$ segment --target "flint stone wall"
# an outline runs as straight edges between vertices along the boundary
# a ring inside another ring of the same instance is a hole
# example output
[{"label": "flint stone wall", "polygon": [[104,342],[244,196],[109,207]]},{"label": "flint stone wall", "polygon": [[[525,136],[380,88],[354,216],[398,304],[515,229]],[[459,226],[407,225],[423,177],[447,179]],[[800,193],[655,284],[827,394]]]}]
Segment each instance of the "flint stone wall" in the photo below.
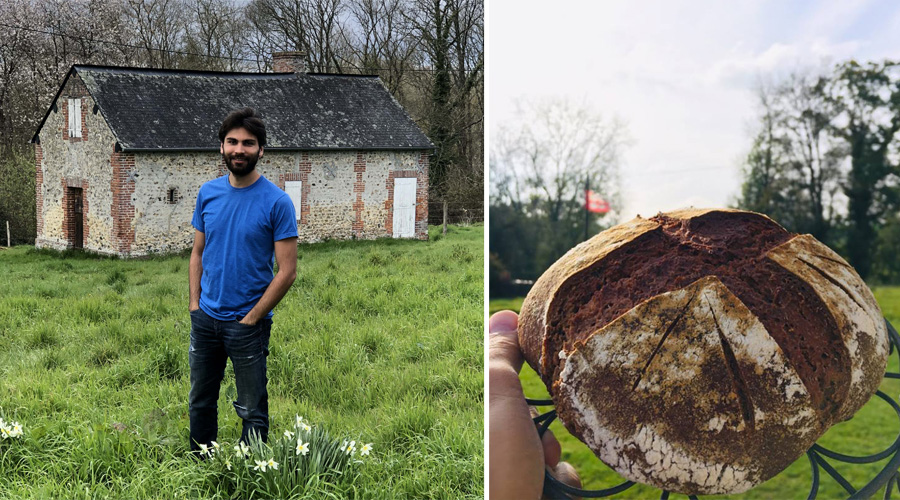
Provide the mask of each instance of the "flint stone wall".
[{"label": "flint stone wall", "polygon": [[[100,113],[93,114],[94,103],[77,74],[73,75],[67,82],[56,103],[56,111],[50,111],[40,135],[40,142],[37,146],[41,154],[37,156],[37,177],[40,183],[36,186],[38,227],[35,244],[37,248],[65,249],[71,247],[66,208],[67,201],[66,188],[82,188],[84,204],[83,245],[85,249],[100,253],[114,253],[111,210],[113,198],[110,186],[112,181],[111,156],[114,150],[115,138]],[[82,138],[68,138],[68,99],[70,98],[81,98]]]},{"label": "flint stone wall", "polygon": [[[313,242],[328,239],[371,239],[391,236],[390,221],[391,216],[389,182],[393,183],[392,172],[415,170],[422,186],[427,185],[427,166],[419,172],[416,167],[422,163],[423,152],[390,151],[368,152],[276,152],[265,152],[256,167],[262,175],[283,189],[287,180],[301,180],[303,197],[298,230],[300,242]],[[135,233],[131,256],[175,252],[191,247],[194,231],[190,223],[200,185],[227,172],[220,155],[212,153],[135,153],[134,227]],[[353,166],[359,165],[359,156],[364,158],[366,170],[362,173],[361,210],[355,210],[357,175]],[[427,239],[427,217],[421,221],[417,212],[416,238]],[[168,192],[173,187],[176,191],[176,203],[168,203]],[[361,229],[354,229],[354,222],[362,220]]]}]

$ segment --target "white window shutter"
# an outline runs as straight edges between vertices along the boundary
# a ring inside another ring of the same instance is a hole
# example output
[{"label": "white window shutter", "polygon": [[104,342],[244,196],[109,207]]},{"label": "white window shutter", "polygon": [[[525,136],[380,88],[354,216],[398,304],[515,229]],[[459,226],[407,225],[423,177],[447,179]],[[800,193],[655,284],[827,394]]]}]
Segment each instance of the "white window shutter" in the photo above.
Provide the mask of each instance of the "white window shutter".
[{"label": "white window shutter", "polygon": [[81,99],[75,99],[75,124],[74,137],[82,137],[81,108]]},{"label": "white window shutter", "polygon": [[74,109],[75,105],[74,102],[75,100],[70,98],[68,101],[68,133],[69,137],[74,137],[74,125],[75,117]]},{"label": "white window shutter", "polygon": [[302,187],[302,181],[285,181],[285,192],[288,194],[294,205],[296,218],[299,222],[301,218]]}]

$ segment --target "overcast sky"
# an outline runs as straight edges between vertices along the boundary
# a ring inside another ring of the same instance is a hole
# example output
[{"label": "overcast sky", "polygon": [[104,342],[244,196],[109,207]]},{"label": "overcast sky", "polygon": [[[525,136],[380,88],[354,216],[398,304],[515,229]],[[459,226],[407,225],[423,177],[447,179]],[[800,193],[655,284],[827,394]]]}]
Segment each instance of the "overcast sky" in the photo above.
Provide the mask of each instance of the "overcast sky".
[{"label": "overcast sky", "polygon": [[799,67],[822,67],[851,58],[861,60],[900,59],[900,1],[732,1],[488,0],[488,51],[489,133],[515,118],[515,100],[560,96],[578,102],[585,101],[604,115],[621,117],[632,140],[622,162],[622,221],[684,206],[711,207],[726,206],[740,191],[739,163],[749,150],[756,113],[754,88],[760,78],[770,79]]}]

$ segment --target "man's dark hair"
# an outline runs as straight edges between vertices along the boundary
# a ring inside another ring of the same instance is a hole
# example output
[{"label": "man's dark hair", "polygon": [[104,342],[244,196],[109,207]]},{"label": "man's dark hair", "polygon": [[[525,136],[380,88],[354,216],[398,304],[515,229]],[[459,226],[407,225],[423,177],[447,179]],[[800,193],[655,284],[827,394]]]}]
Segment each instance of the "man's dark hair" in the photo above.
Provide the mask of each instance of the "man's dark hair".
[{"label": "man's dark hair", "polygon": [[226,135],[232,130],[238,128],[244,128],[257,138],[260,147],[266,146],[266,133],[265,126],[261,118],[253,108],[246,107],[231,112],[224,120],[219,130],[219,136],[220,142],[224,143]]}]

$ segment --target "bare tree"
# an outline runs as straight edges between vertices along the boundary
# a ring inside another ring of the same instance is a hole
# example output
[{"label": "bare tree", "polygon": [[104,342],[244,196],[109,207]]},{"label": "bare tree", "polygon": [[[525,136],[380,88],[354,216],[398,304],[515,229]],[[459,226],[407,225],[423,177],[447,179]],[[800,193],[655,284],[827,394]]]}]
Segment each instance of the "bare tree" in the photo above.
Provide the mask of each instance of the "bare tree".
[{"label": "bare tree", "polygon": [[[525,103],[521,102],[512,127],[503,129],[492,137],[490,162],[491,182],[491,250],[517,277],[536,277],[563,253],[583,239],[586,221],[591,235],[613,224],[618,216],[619,198],[619,166],[621,155],[628,142],[625,126],[619,120],[606,118],[586,106],[559,99]],[[605,215],[587,214],[584,205],[584,189],[586,182],[610,202],[613,210]]]},{"label": "bare tree", "polygon": [[271,48],[281,50],[299,50],[307,53],[307,64],[310,70],[316,72],[342,72],[341,62],[345,57],[342,51],[343,46],[341,40],[344,28],[341,22],[343,7],[342,0],[253,0],[247,8],[252,12],[250,18],[256,28],[271,37]]},{"label": "bare tree", "polygon": [[235,0],[193,0],[190,10],[192,21],[187,27],[185,49],[188,54],[201,54],[198,56],[190,55],[184,66],[198,69],[236,71],[243,69],[246,65],[244,63],[245,52],[243,36],[249,26],[234,21],[243,17],[242,7],[237,4]]},{"label": "bare tree", "polygon": [[834,213],[833,199],[839,188],[840,165],[846,155],[846,150],[828,131],[835,114],[825,92],[826,78],[811,74],[795,73],[780,88],[778,95],[781,107],[781,123],[790,167],[808,205],[807,210],[811,226],[805,229],[822,241],[828,241],[828,233]]},{"label": "bare tree", "polygon": [[178,53],[184,51],[184,40],[187,29],[186,19],[187,15],[185,3],[181,0],[126,0],[125,7],[126,16],[132,24],[137,43],[141,48],[144,55],[144,61],[149,67],[164,68],[178,68],[180,57]]},{"label": "bare tree", "polygon": [[349,0],[348,9],[355,25],[345,36],[348,46],[352,47],[349,64],[360,72],[368,74],[379,74],[389,91],[399,100],[403,99],[405,77],[416,48],[416,42],[410,31],[411,27],[404,16],[406,7],[401,0]]}]

